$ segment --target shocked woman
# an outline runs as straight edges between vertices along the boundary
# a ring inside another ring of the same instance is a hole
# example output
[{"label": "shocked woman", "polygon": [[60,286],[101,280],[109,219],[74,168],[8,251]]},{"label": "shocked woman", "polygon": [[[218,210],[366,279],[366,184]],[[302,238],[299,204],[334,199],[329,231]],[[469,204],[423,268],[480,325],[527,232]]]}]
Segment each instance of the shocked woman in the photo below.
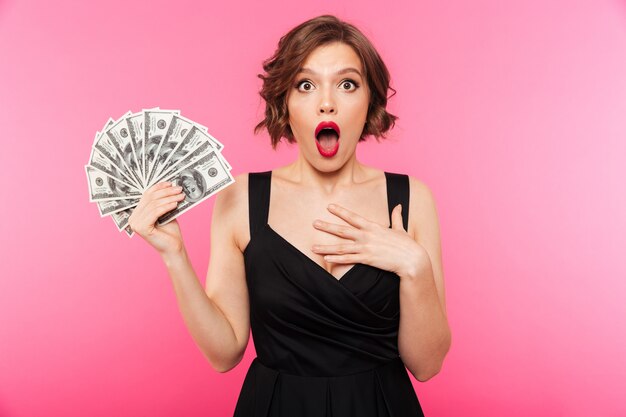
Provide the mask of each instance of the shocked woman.
[{"label": "shocked woman", "polygon": [[363,416],[422,416],[422,410],[406,370],[422,382],[438,373],[452,341],[447,319],[438,221],[433,196],[425,184],[406,175],[385,172],[358,162],[356,155],[357,144],[370,136],[381,138],[394,125],[395,117],[386,111],[390,77],[387,68],[370,42],[357,28],[332,16],[321,16],[298,25],[282,38],[274,55],[265,62],[261,95],[266,102],[265,117],[255,130],[268,129],[274,149],[282,139],[298,145],[299,155],[293,163],[265,172],[238,175],[236,183],[222,191],[216,199],[211,228],[211,256],[204,290],[190,264],[177,221],[158,227],[155,221],[186,197],[182,189],[163,182],[152,187],[143,196],[129,223],[132,228],[159,251],[168,269],[186,326],[213,368],[224,373],[240,363],[252,333],[257,356],[249,367],[235,410],[235,416]]}]

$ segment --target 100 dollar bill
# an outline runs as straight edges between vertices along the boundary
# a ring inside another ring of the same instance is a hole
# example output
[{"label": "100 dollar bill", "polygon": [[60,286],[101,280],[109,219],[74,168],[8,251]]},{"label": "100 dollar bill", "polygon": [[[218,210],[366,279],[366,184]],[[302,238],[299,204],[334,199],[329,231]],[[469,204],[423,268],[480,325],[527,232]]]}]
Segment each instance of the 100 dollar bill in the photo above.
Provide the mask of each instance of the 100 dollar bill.
[{"label": "100 dollar bill", "polygon": [[165,178],[164,181],[168,181],[182,186],[185,194],[185,199],[179,202],[176,208],[160,217],[157,222],[160,225],[166,224],[186,211],[233,183],[234,179],[227,168],[222,164],[221,159],[217,156],[216,152],[211,152],[205,156],[191,163],[170,176]]}]

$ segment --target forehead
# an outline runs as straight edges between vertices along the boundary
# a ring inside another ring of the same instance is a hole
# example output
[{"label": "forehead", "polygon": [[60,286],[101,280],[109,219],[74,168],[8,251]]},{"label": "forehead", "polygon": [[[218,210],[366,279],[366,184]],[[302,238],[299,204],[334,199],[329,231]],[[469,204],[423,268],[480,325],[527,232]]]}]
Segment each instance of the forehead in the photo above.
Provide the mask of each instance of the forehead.
[{"label": "forehead", "polygon": [[319,46],[312,51],[303,62],[303,68],[307,68],[317,72],[335,72],[344,68],[349,67],[356,68],[362,73],[362,66],[361,61],[358,55],[352,47],[344,43],[338,42],[328,44]]}]

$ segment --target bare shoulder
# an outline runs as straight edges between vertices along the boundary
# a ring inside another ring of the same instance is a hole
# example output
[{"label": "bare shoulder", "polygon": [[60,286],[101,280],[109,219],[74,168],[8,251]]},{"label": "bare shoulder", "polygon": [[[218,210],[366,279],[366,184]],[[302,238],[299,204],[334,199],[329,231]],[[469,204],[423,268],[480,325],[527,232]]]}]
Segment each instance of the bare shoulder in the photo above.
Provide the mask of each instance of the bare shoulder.
[{"label": "bare shoulder", "polygon": [[412,176],[409,176],[409,182],[410,186],[411,196],[417,195],[428,198],[432,198],[432,193],[430,189],[423,181]]},{"label": "bare shoulder", "polygon": [[215,203],[214,210],[214,223],[219,222],[229,228],[235,245],[243,251],[249,237],[247,231],[249,229],[248,218],[248,173],[243,173],[234,177],[235,182],[218,193]]},{"label": "bare shoulder", "polygon": [[248,173],[242,173],[234,177],[235,182],[218,193],[216,200],[216,204],[219,202],[224,208],[235,209],[242,204],[243,200],[247,200]]},{"label": "bare shoulder", "polygon": [[425,238],[434,239],[439,237],[431,235],[438,230],[438,222],[436,204],[434,195],[430,188],[422,181],[414,177],[409,176],[410,193],[409,210],[409,226],[411,234],[416,237],[419,243]]},{"label": "bare shoulder", "polygon": [[409,232],[413,237],[425,250],[428,254],[432,266],[434,281],[437,288],[439,298],[445,315],[446,309],[446,299],[444,285],[444,276],[439,222],[434,195],[428,186],[420,180],[410,177],[410,189]]}]

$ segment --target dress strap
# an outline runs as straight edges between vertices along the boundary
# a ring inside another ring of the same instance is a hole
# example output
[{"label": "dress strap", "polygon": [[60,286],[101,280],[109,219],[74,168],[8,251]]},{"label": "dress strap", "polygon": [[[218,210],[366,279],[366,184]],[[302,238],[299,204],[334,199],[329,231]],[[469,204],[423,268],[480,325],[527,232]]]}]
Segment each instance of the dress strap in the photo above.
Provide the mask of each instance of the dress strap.
[{"label": "dress strap", "polygon": [[391,215],[393,210],[398,204],[402,204],[402,216],[404,229],[408,230],[409,198],[410,194],[409,177],[404,174],[389,173],[385,172],[387,187],[387,195],[390,223],[391,225]]},{"label": "dress strap", "polygon": [[250,233],[251,239],[267,222],[268,218],[271,180],[271,171],[264,172],[249,173],[248,182],[249,217]]}]

